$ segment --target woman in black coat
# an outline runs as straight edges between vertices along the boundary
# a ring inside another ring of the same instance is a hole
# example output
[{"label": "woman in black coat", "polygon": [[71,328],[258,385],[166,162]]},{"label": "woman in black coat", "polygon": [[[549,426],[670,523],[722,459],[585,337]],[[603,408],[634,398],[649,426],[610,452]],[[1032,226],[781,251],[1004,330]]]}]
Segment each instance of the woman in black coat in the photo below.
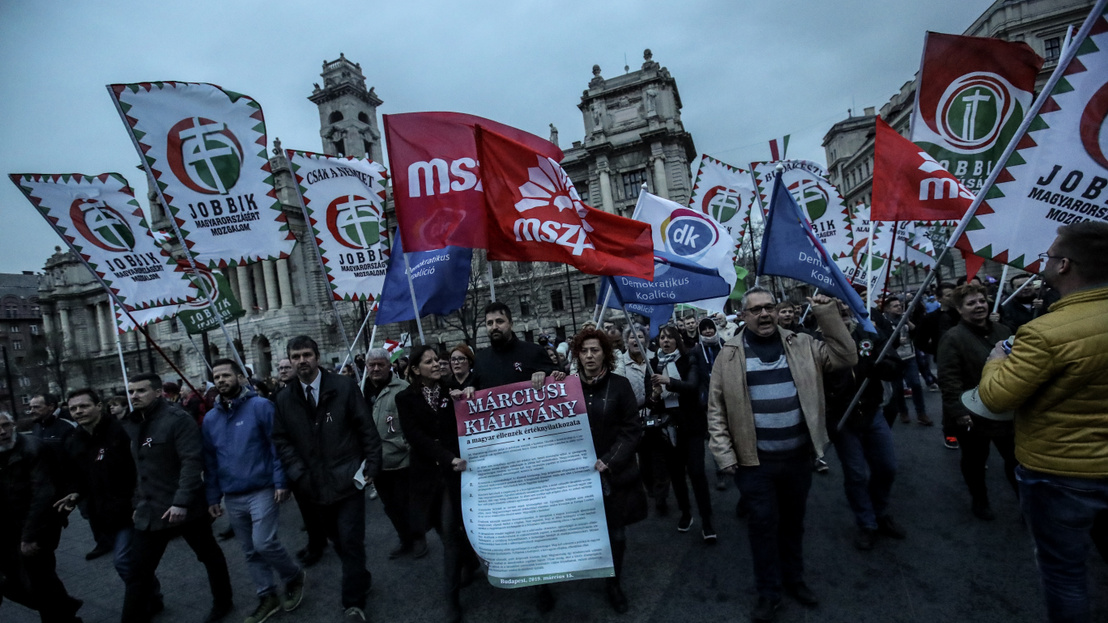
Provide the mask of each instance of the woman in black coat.
[{"label": "woman in black coat", "polygon": [[607,595],[613,607],[619,614],[628,611],[628,601],[621,588],[620,581],[626,543],[624,527],[647,517],[647,498],[640,476],[635,452],[642,435],[642,428],[638,412],[637,400],[629,381],[625,377],[614,374],[615,356],[608,335],[595,329],[585,329],[574,338],[572,348],[580,377],[597,461],[595,467],[601,474],[606,516],[615,574],[607,583]]},{"label": "woman in black coat", "polygon": [[661,327],[658,338],[659,348],[650,365],[654,372],[651,377],[652,393],[648,401],[655,416],[668,415],[676,430],[668,450],[667,462],[674,494],[681,512],[677,530],[683,533],[689,531],[693,522],[685,474],[691,482],[703,526],[702,537],[707,544],[715,544],[717,536],[712,523],[711,501],[705,470],[705,440],[707,429],[706,413],[701,407],[699,397],[699,366],[685,351],[680,333],[674,326]]},{"label": "woman in black coat", "polygon": [[461,612],[459,597],[463,554],[468,548],[462,522],[460,498],[460,473],[466,469],[466,462],[459,457],[459,445],[453,402],[443,380],[438,356],[430,346],[422,345],[412,350],[408,372],[409,386],[397,395],[396,401],[401,427],[410,446],[410,476],[413,531],[422,535],[432,526],[440,533],[444,550],[444,572],[448,621],[461,621]]}]

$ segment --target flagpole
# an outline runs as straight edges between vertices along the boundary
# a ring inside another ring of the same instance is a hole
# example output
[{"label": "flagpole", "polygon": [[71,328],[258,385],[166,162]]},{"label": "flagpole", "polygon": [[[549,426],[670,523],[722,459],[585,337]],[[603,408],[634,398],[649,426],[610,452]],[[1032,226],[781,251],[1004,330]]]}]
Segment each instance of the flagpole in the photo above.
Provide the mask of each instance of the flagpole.
[{"label": "flagpole", "polygon": [[[368,347],[367,348],[367,352],[372,349],[376,334],[377,330],[377,325],[375,324],[372,329]],[[364,388],[367,376],[368,376],[368,360],[364,370],[359,388]]]},{"label": "flagpole", "polygon": [[[1005,305],[1012,300],[1025,288],[1034,280],[1029,277],[1025,282],[1003,301],[1004,306]],[[1007,268],[1007,265],[1004,266]]]},{"label": "flagpole", "polygon": [[[361,336],[368,322],[370,315],[371,314],[367,313],[362,323],[353,339],[353,344],[357,344],[358,340]],[[352,357],[348,351],[347,355],[339,369],[341,371],[349,361]]]},{"label": "flagpole", "polygon": [[[409,290],[421,343],[426,344],[424,333],[420,316],[420,312],[415,291],[411,273],[411,269],[407,253],[402,253]],[[489,264],[490,268],[490,288],[491,286],[491,264]]]},{"label": "flagpole", "polygon": [[118,325],[115,320],[115,313],[116,309],[114,301],[111,303],[113,315],[112,321],[113,327],[113,335],[116,348],[120,363],[124,384],[124,394],[128,403],[128,410],[133,412],[133,407],[129,393],[126,389],[129,384],[124,355],[119,337]]},{"label": "flagpole", "polygon": [[153,188],[180,244],[196,279],[201,285],[232,353],[234,359],[244,372],[246,368],[223,320],[222,315],[215,305],[215,292],[209,289],[209,285],[198,269],[190,249],[176,221],[176,216],[165,198],[161,187],[158,183],[139,143],[118,99],[112,90],[110,85],[106,85],[106,89],[124,124],[137,152],[141,155],[141,164],[148,177],[148,186]]},{"label": "flagpole", "polygon": [[[496,298],[494,280],[491,264],[491,260],[488,260],[486,255],[486,263],[487,275],[490,291],[490,302],[495,302]],[[417,309],[417,321],[419,316]],[[405,261],[407,262],[406,256]]]},{"label": "flagpole", "polygon": [[895,220],[891,236],[891,240],[889,256],[886,260],[888,267],[885,272],[882,289],[882,300],[884,300],[887,294],[888,283],[891,276],[891,272],[892,264],[895,253],[895,248],[900,220]]},{"label": "flagpole", "polygon": [[[609,287],[605,294],[602,304],[598,307],[594,313],[594,322],[599,325],[603,314],[608,307],[608,303],[613,288]],[[631,220],[637,220],[641,212],[643,193],[648,192],[647,184],[644,182],[640,187],[640,192],[637,197],[636,205],[631,216]]]},{"label": "flagpole", "polygon": [[[1108,0],[1098,0],[1070,46],[1062,54],[1053,72],[1032,104],[1012,138],[997,161],[999,165],[993,168],[980,190],[975,196],[965,215],[959,221],[943,250],[936,259],[936,266],[940,265],[950,252],[953,245],[965,232],[979,207],[1011,157],[1030,126],[1062,77],[1096,22],[1101,18]],[[891,335],[897,336],[933,279],[936,271],[928,271],[915,296],[901,317]],[[839,423],[838,430],[842,429],[853,410],[855,409],[870,381],[867,376],[863,381]],[[888,339],[873,365],[880,363],[890,351],[893,340]]]},{"label": "flagpole", "polygon": [[998,313],[1001,303],[1002,298],[1000,295],[1003,291],[1004,285],[1007,281],[1010,266],[1008,264],[1004,264],[1000,281],[992,312],[994,314]]}]

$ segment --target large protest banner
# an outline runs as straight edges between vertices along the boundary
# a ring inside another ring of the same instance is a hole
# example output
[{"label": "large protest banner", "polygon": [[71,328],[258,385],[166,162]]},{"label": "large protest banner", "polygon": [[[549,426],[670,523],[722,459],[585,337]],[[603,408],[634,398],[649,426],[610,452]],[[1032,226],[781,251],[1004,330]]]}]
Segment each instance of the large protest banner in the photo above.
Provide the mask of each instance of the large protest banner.
[{"label": "large protest banner", "polygon": [[195,260],[209,266],[223,266],[265,259],[287,258],[295,242],[276,195],[266,149],[267,137],[261,106],[252,98],[210,84],[166,81],[107,85],[146,168],[155,181]]},{"label": "large protest banner", "polygon": [[55,231],[104,283],[120,303],[130,310],[178,304],[198,296],[196,288],[159,245],[151,234],[133,191],[121,174],[105,173],[95,176],[76,174],[13,174],[9,176]]},{"label": "large protest banner", "polygon": [[704,154],[701,159],[698,171],[694,179],[694,186],[690,196],[689,207],[709,215],[727,229],[737,247],[742,244],[742,240],[749,225],[751,210],[756,201],[756,189],[750,172],[730,165]]},{"label": "large protest banner", "polygon": [[528,381],[475,392],[473,399],[455,402],[461,458],[467,461],[467,470],[462,473],[462,515],[468,537],[479,557],[488,563],[488,580],[494,587],[513,588],[614,575],[600,476],[595,469],[596,457],[579,378],[570,377],[535,390]]}]

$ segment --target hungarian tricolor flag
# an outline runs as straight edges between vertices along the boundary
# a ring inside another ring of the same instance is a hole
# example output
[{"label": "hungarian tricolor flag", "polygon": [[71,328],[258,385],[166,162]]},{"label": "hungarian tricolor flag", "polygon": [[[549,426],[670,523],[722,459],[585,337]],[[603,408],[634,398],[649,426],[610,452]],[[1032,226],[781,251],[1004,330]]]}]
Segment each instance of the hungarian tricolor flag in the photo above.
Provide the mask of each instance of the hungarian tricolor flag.
[{"label": "hungarian tricolor flag", "polygon": [[875,155],[872,194],[871,219],[877,221],[936,221],[961,219],[975,197],[959,181],[930,155],[891,128],[884,120],[878,117],[876,121]]},{"label": "hungarian tricolor flag", "polygon": [[384,116],[384,129],[393,175],[394,198],[398,225],[408,251],[428,251],[447,247],[486,248],[484,198],[474,133],[477,124],[510,138],[547,157],[560,161],[564,155],[560,149],[548,141],[518,129],[476,116],[452,112],[420,112]]},{"label": "hungarian tricolor flag", "polygon": [[478,126],[476,136],[485,187],[488,258],[494,260],[558,262],[571,265],[588,274],[612,276],[628,276],[652,280],[654,272],[652,235],[650,225],[595,209],[583,203],[568,176],[555,160],[505,136]]}]

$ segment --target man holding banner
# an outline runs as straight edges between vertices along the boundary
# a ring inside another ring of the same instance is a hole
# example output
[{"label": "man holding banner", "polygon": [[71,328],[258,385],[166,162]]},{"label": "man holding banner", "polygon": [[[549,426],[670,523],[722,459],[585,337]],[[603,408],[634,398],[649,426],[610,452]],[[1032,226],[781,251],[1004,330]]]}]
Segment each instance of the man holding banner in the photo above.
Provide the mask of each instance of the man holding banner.
[{"label": "man holding banner", "polygon": [[716,360],[709,388],[708,424],[711,450],[720,469],[732,474],[751,514],[748,524],[758,602],[751,615],[754,621],[773,621],[781,602],[782,588],[800,603],[813,608],[819,601],[804,582],[802,551],[805,512],[814,457],[821,457],[829,441],[825,423],[824,374],[856,365],[858,351],[831,298],[821,294],[809,299],[824,341],[778,328],[775,298],[770,291],[758,286],[747,291],[742,300],[745,328],[725,344]]}]

